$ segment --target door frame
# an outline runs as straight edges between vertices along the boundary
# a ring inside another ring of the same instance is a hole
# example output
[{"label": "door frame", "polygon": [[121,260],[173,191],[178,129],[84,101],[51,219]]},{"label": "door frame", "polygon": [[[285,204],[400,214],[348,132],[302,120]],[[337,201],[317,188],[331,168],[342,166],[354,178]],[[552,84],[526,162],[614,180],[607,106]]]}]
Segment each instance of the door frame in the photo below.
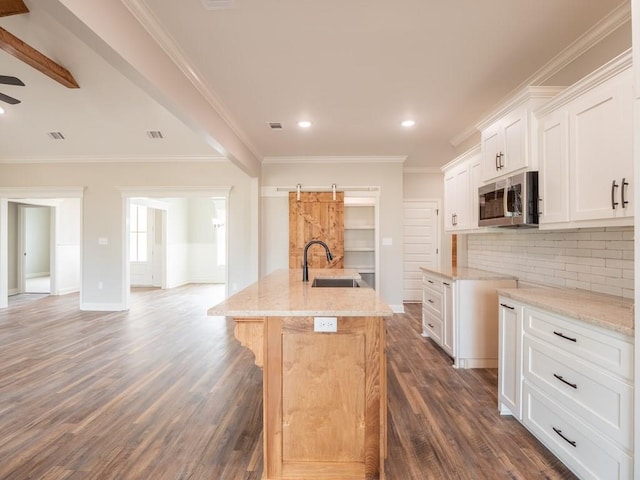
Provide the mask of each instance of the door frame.
[{"label": "door frame", "polygon": [[18,261],[17,269],[18,287],[19,293],[27,293],[26,282],[26,256],[27,224],[25,218],[27,209],[36,208],[48,208],[50,221],[49,235],[48,239],[50,260],[49,263],[50,281],[49,294],[57,294],[57,279],[56,265],[57,265],[55,248],[56,242],[56,235],[55,220],[57,211],[56,209],[58,202],[55,200],[43,200],[41,201],[28,199],[17,203],[18,207]]},{"label": "door frame", "polygon": [[[8,201],[20,202],[25,200],[36,201],[43,201],[47,199],[52,202],[57,199],[72,198],[80,199],[80,258],[83,259],[83,224],[82,201],[85,187],[0,187],[0,308],[6,308],[8,303]],[[54,208],[52,212],[52,218],[55,232],[57,224],[58,217]],[[82,298],[82,263],[80,270],[80,298]],[[52,272],[55,272],[57,265],[55,259],[55,253],[53,253]],[[57,287],[54,283],[52,277],[51,293],[56,294]],[[56,241],[54,232],[52,240],[54,247]]]},{"label": "door frame", "polygon": [[[129,206],[132,198],[143,198],[152,201],[160,201],[155,205],[162,205],[162,198],[225,198],[226,205],[225,214],[225,224],[229,225],[229,199],[232,186],[204,187],[162,187],[128,186],[126,187],[116,187],[121,193],[123,199],[122,206],[122,235],[121,239],[122,245],[122,288],[123,310],[129,310],[131,291],[130,281],[129,228]],[[224,284],[225,288],[225,299],[228,295],[229,263],[228,258],[225,264]],[[165,244],[162,254],[165,258],[162,277],[166,280],[166,257],[168,249]],[[164,243],[166,243],[166,215],[162,221]],[[229,228],[227,228],[225,238],[226,251],[228,257],[229,237]],[[166,205],[163,214],[165,216],[168,209]]]}]

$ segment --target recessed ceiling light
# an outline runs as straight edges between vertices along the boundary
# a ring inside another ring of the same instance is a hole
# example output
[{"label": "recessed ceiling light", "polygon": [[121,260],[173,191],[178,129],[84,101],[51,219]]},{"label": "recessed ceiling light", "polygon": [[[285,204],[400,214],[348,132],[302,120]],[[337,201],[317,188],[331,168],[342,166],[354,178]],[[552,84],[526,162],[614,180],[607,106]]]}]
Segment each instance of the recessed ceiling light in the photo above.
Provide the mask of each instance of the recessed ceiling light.
[{"label": "recessed ceiling light", "polygon": [[401,122],[401,125],[404,127],[411,127],[415,125],[415,121],[413,120],[408,119]]},{"label": "recessed ceiling light", "polygon": [[0,108],[0,115],[5,114],[5,110],[1,107]]},{"label": "recessed ceiling light", "polygon": [[309,128],[311,126],[311,122],[309,121],[299,121],[298,124],[299,127],[304,128]]}]

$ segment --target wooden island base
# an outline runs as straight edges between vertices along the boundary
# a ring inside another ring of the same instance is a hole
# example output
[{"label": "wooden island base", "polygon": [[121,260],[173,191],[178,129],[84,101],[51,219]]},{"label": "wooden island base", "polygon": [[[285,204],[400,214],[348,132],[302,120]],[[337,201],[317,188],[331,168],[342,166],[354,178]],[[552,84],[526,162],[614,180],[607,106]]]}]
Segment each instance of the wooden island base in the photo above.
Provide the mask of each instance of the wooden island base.
[{"label": "wooden island base", "polygon": [[358,479],[384,479],[384,460],[386,456],[386,400],[387,396],[384,317],[338,317],[338,330],[335,334],[314,332],[314,317],[269,317],[235,317],[235,335],[242,345],[251,349],[255,355],[257,365],[263,368],[264,440],[264,480],[297,479],[339,480]]}]

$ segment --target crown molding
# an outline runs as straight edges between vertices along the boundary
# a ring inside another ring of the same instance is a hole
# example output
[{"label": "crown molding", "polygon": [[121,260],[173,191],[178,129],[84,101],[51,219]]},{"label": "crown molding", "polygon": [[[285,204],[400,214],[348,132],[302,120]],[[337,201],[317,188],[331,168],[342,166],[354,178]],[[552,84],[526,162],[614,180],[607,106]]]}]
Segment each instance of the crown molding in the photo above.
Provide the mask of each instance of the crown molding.
[{"label": "crown molding", "polygon": [[536,115],[544,115],[566,104],[590,90],[625,71],[632,67],[632,50],[629,49],[616,57],[563,91],[548,102],[535,111]]},{"label": "crown molding", "polygon": [[208,103],[257,158],[261,158],[261,154],[243,130],[235,123],[221,99],[212,89],[205,84],[201,74],[177,43],[162,26],[158,19],[152,12],[145,0],[120,0],[123,4],[169,57],[178,67]]},{"label": "crown molding", "polygon": [[228,159],[223,156],[211,155],[200,155],[190,156],[180,155],[170,156],[140,155],[136,156],[122,155],[63,155],[59,156],[48,157],[30,156],[18,156],[7,158],[0,158],[0,164],[92,164],[149,163],[230,163]]},{"label": "crown molding", "polygon": [[[599,42],[626,23],[631,20],[631,7],[630,2],[624,2],[611,12],[599,22],[578,38],[513,90],[505,99],[509,98],[525,87],[531,85],[538,85],[557,74]],[[478,124],[467,128],[449,141],[452,146],[457,147],[478,131]],[[504,99],[498,103],[504,103]]]},{"label": "crown molding", "polygon": [[274,156],[272,157],[263,157],[262,165],[285,164],[349,164],[403,164],[406,160],[408,156],[281,156],[283,157]]},{"label": "crown molding", "polygon": [[66,186],[38,186],[36,187],[0,187],[0,198],[19,199],[54,198],[82,198],[84,193],[85,187]]}]

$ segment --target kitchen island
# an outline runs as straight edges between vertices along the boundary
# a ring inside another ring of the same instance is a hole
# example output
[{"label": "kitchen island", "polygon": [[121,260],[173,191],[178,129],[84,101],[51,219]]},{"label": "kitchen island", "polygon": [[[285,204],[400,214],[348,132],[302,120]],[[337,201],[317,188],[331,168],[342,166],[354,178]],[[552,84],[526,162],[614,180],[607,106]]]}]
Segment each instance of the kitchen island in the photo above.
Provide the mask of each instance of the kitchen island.
[{"label": "kitchen island", "polygon": [[236,338],[254,353],[256,364],[263,368],[263,412],[264,480],[295,479],[357,479],[384,478],[384,460],[386,456],[386,367],[384,318],[392,315],[392,311],[378,296],[374,290],[365,286],[351,287],[312,287],[315,278],[360,279],[355,270],[321,269],[309,271],[309,282],[302,283],[302,270],[278,270],[210,309],[208,315],[234,317]]}]

